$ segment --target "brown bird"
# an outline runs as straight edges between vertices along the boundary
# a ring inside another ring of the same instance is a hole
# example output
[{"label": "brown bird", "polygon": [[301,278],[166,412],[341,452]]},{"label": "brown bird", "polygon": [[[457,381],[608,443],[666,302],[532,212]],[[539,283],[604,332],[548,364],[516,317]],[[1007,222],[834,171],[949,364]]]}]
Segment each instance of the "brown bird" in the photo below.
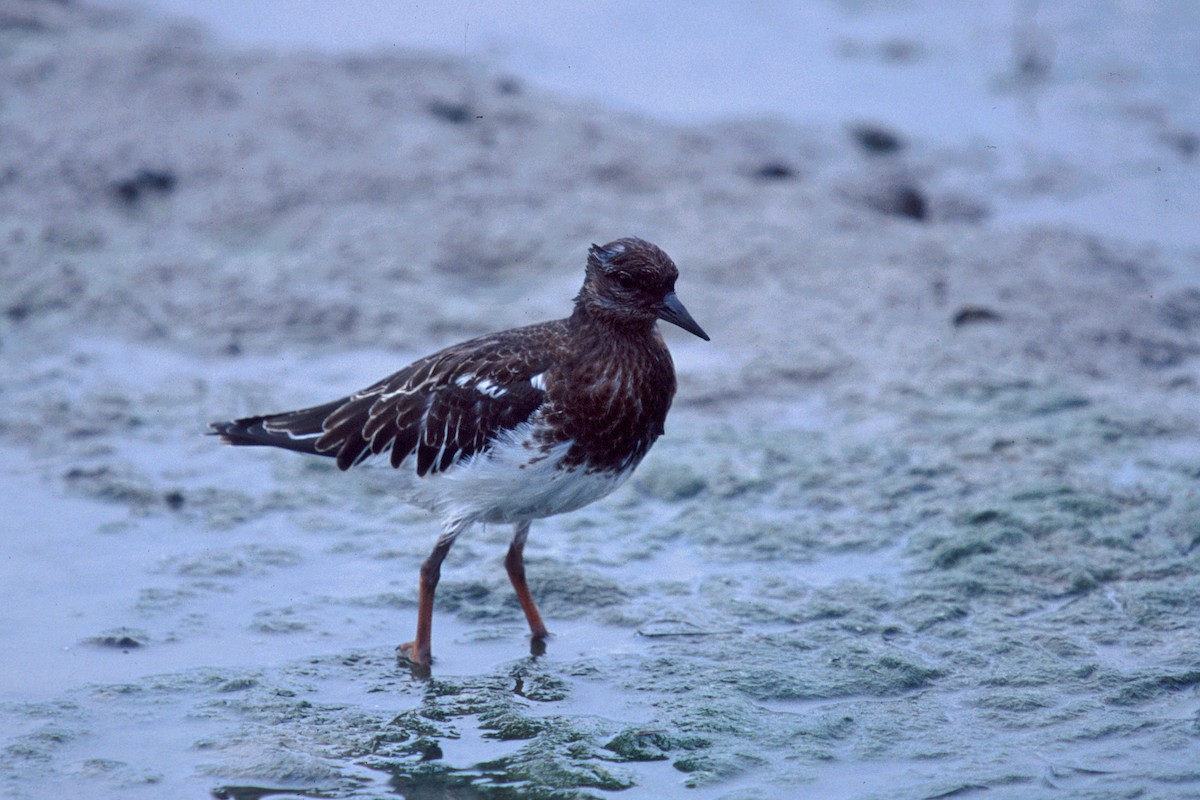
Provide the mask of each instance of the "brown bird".
[{"label": "brown bird", "polygon": [[611,493],[629,477],[660,434],[676,388],[673,362],[655,321],[662,319],[709,340],[674,293],[678,270],[666,253],[651,243],[632,237],[589,248],[584,282],[569,317],[486,335],[443,349],[350,396],[307,409],[212,423],[213,432],[228,444],[273,446],[333,458],[342,470],[373,460],[397,469],[401,497],[440,516],[443,532],[420,570],[417,636],[399,649],[418,667],[430,665],[433,600],[442,562],[457,537],[474,522],[514,524],[514,535],[504,564],[530,628],[536,653],[549,634],[526,582],[523,553],[532,520],[576,510]]}]

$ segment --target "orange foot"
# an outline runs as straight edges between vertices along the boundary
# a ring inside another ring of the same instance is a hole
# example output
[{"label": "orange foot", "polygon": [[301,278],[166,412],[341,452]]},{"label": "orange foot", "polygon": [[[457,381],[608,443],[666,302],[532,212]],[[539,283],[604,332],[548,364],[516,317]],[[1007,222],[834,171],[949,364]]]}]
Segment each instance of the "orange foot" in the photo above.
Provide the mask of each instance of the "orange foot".
[{"label": "orange foot", "polygon": [[419,671],[427,675],[432,662],[431,649],[428,643],[422,644],[417,641],[413,641],[400,645],[397,649],[400,658],[405,661],[413,668],[414,672]]}]

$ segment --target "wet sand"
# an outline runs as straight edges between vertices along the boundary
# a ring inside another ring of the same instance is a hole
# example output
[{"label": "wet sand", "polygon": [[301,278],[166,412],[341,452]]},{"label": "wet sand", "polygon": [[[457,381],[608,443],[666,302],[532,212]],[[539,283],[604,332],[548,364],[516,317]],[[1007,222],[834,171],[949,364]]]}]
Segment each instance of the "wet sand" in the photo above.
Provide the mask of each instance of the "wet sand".
[{"label": "wet sand", "polygon": [[[753,118],[691,129],[563,100],[480,66],[428,54],[290,55],[223,50],[195,29],[88,6],[47,3],[0,7],[0,485],[4,499],[0,626],[0,793],[14,797],[220,797],[779,797],[1175,797],[1200,795],[1200,250],[1137,243],[1061,228],[990,223],[987,161],[913,143],[882,153],[878,138]],[[433,518],[395,502],[386,481],[287,453],[233,451],[202,435],[209,420],[317,403],[368,384],[430,350],[474,334],[567,314],[588,245],[629,234],[656,241],[680,264],[679,294],[713,341],[666,329],[681,385],[666,431],[631,483],[603,502],[535,525],[527,553],[530,581],[555,637],[535,660],[502,565],[508,529],[475,529],[452,550],[439,589],[433,679],[417,679],[394,659],[415,620],[416,570],[437,536]],[[1195,174],[1195,158],[1164,142],[1160,168]]]}]

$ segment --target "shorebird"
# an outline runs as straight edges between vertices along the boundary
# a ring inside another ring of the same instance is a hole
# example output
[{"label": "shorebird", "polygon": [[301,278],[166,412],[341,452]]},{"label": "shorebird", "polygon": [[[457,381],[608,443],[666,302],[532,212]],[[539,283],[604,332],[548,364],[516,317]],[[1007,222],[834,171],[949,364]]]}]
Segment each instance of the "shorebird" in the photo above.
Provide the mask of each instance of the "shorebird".
[{"label": "shorebird", "polygon": [[549,635],[526,581],[523,553],[532,520],[576,510],[611,493],[628,478],[660,435],[677,386],[673,362],[655,321],[668,321],[703,339],[709,339],[674,293],[678,269],[663,249],[632,236],[589,248],[584,280],[569,317],[485,335],[443,349],[354,394],[312,408],[212,423],[212,431],[228,444],[270,446],[334,458],[342,471],[372,461],[396,469],[401,497],[440,516],[442,529],[434,549],[420,568],[416,638],[398,649],[416,666],[430,666],[433,602],[443,560],[458,536],[474,522],[513,524],[514,532],[504,565],[528,623],[535,652]]}]

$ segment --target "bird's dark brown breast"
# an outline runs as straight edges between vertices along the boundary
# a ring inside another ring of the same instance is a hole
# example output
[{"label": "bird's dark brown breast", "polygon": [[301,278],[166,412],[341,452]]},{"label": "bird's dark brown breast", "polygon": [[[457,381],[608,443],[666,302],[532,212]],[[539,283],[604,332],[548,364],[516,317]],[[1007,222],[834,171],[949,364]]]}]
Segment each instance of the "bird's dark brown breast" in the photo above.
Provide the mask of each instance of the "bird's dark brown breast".
[{"label": "bird's dark brown breast", "polygon": [[595,471],[623,471],[635,467],[664,429],[664,423],[676,389],[673,362],[660,334],[652,329],[647,336],[627,340],[615,337],[573,354],[548,375],[549,404],[546,410],[546,418],[558,441],[570,440],[572,444],[560,467],[567,469],[582,467]]}]

